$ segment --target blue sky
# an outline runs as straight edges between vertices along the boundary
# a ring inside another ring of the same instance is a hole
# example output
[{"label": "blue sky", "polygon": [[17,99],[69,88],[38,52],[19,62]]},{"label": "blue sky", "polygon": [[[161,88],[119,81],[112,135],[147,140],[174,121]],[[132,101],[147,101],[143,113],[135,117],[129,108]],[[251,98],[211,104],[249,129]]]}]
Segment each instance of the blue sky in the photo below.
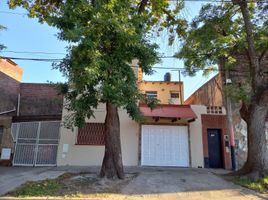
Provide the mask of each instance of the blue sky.
[{"label": "blue sky", "polygon": [[[6,27],[8,29],[0,32],[0,43],[4,44],[7,48],[0,55],[12,57],[45,58],[64,58],[66,43],[58,40],[56,36],[58,30],[45,24],[40,24],[37,19],[31,19],[26,16],[21,14],[26,13],[24,9],[18,8],[14,10],[10,10],[5,2],[0,4],[0,24]],[[40,83],[49,81],[56,82],[64,81],[64,79],[59,71],[52,69],[50,62],[39,62],[31,61],[13,60],[17,63],[24,69],[23,82],[35,82]],[[181,76],[182,81],[184,81],[185,95],[185,99],[203,84],[211,78],[214,74],[212,74],[208,77],[203,77],[201,72],[194,77],[187,77]],[[159,52],[164,55],[169,56],[173,55],[179,48],[179,44],[177,43],[172,46],[168,46],[167,41],[167,36],[163,35],[158,38],[156,42],[158,43],[160,47]],[[201,2],[187,2],[185,8],[181,14],[189,20],[193,18],[198,12],[201,6]],[[149,76],[145,76],[145,80],[162,80],[165,73],[167,72],[171,72],[173,81],[178,80],[178,72],[164,69],[157,69],[153,75]],[[167,59],[162,59],[162,62],[156,65],[158,67],[174,67],[183,68],[183,62],[177,59]],[[18,53],[13,53],[8,51],[31,52],[41,52],[60,53],[58,54],[48,54]]]}]

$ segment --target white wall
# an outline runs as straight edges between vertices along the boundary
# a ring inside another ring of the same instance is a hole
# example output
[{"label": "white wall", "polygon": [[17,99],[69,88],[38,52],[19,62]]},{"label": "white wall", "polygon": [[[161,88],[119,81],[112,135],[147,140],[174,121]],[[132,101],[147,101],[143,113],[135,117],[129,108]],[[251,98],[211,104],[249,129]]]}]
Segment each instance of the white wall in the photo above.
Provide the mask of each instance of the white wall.
[{"label": "white wall", "polygon": [[201,114],[205,114],[206,112],[206,108],[205,106],[197,105],[191,105],[192,110],[194,111],[197,116],[197,118],[194,122],[190,123],[190,139],[191,157],[191,161],[192,167],[196,168],[197,167],[204,167],[203,145],[202,138],[202,131]]},{"label": "white wall", "polygon": [[[85,166],[98,166],[102,164],[102,160],[104,155],[104,146],[88,145],[75,145],[76,140],[76,136],[78,129],[75,127],[74,131],[61,127],[60,137],[60,142],[58,150],[57,165],[60,166],[64,165]],[[120,109],[119,112],[120,122],[121,140],[122,150],[123,164],[126,166],[133,166],[138,165],[138,153],[139,141],[138,137],[139,131],[139,125],[129,117],[125,110]],[[104,105],[100,105],[95,112],[95,117],[87,121],[89,122],[104,122],[106,113]],[[63,145],[68,145],[68,152],[64,153],[63,150]],[[64,111],[62,115],[66,115],[66,111]]]}]

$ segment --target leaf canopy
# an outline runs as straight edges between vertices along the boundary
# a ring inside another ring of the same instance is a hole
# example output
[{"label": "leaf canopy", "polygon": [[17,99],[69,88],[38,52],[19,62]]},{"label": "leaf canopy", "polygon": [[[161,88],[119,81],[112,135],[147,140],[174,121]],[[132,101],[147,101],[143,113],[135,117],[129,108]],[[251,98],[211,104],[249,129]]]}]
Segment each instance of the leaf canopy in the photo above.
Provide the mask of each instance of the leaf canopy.
[{"label": "leaf canopy", "polygon": [[[138,101],[145,98],[140,92],[137,86],[136,77],[132,67],[130,65],[133,59],[137,59],[143,72],[150,74],[153,72],[151,68],[155,63],[159,62],[159,56],[157,52],[158,46],[152,42],[152,36],[157,32],[168,28],[171,35],[178,33],[183,33],[186,22],[177,15],[184,5],[182,1],[176,1],[171,5],[170,0],[67,0],[63,1],[55,0],[42,1],[36,0],[9,0],[9,4],[11,8],[21,6],[27,9],[30,17],[38,17],[41,22],[45,22],[59,29],[58,39],[69,42],[68,53],[64,60],[59,64],[54,64],[54,67],[60,70],[68,79],[68,84],[63,86],[65,93],[66,103],[66,107],[72,114],[68,116],[67,122],[70,122],[70,126],[74,125],[79,126],[83,125],[85,119],[94,116],[94,110],[99,104],[108,102],[120,108],[126,109],[128,113],[132,118],[137,120],[141,118],[141,114],[138,108]],[[147,103],[152,105],[154,103],[147,99]]]},{"label": "leaf canopy", "polygon": [[[187,69],[189,75],[195,75],[196,71],[205,69],[210,66],[214,66],[219,64],[219,59],[224,58],[227,60],[225,67],[230,68],[235,68],[236,61],[235,54],[243,53],[246,54],[248,48],[246,38],[246,33],[244,28],[244,24],[241,12],[238,6],[231,3],[223,3],[221,4],[207,4],[202,7],[197,17],[192,20],[188,27],[186,35],[183,39],[182,47],[176,55],[179,58],[184,60],[186,69]],[[268,49],[268,24],[267,11],[268,3],[260,3],[260,4],[250,3],[251,18],[253,23],[253,30],[254,32],[256,49],[260,53]]]}]

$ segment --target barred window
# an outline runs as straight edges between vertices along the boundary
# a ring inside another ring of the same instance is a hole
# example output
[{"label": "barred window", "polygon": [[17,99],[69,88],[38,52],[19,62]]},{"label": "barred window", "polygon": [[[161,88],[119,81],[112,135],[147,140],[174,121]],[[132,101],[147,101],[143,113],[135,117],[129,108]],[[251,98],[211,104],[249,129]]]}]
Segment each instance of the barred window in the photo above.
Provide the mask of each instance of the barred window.
[{"label": "barred window", "polygon": [[76,144],[79,145],[105,145],[104,135],[104,131],[105,129],[104,123],[88,123],[82,128],[80,128],[78,129],[77,140]]}]

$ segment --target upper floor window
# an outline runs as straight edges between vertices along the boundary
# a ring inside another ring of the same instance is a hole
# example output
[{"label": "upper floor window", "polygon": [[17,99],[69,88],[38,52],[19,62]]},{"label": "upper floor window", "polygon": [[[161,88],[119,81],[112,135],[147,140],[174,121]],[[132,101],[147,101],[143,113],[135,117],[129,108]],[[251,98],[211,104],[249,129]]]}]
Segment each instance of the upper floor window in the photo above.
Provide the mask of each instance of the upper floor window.
[{"label": "upper floor window", "polygon": [[170,95],[171,98],[179,98],[180,97],[179,92],[171,92]]},{"label": "upper floor window", "polygon": [[157,91],[147,91],[145,92],[147,97],[150,98],[157,98]]}]

